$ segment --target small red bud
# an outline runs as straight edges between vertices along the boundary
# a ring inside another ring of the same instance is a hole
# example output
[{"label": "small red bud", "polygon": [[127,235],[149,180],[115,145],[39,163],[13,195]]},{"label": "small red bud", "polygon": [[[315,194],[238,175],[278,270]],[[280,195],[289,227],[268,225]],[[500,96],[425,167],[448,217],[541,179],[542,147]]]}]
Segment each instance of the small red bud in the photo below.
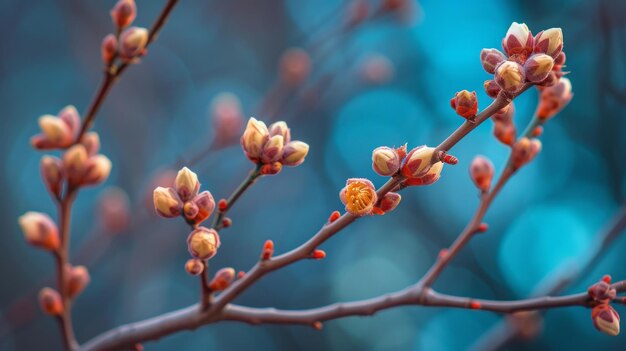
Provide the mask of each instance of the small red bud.
[{"label": "small red bud", "polygon": [[482,307],[482,306],[479,302],[475,301],[471,301],[470,304],[470,309],[477,310],[477,309],[481,309]]},{"label": "small red bud", "polygon": [[267,240],[264,245],[261,257],[262,260],[268,260],[272,257],[274,250],[274,244],[272,240]]},{"label": "small red bud", "polygon": [[443,249],[441,249],[438,255],[439,259],[445,259],[447,256],[449,252],[449,250],[445,248]]},{"label": "small red bud", "polygon": [[472,180],[477,188],[483,193],[489,191],[493,177],[494,173],[494,167],[492,162],[488,159],[480,155],[475,157],[470,166],[469,172]]},{"label": "small red bud", "polygon": [[440,156],[440,160],[444,163],[452,165],[456,165],[458,162],[458,158],[454,156],[444,153],[443,152]]},{"label": "small red bud", "polygon": [[333,211],[330,216],[328,222],[331,223],[332,223],[341,217],[341,215],[339,211]]},{"label": "small red bud", "polygon": [[314,322],[312,326],[313,326],[313,328],[319,331],[320,330],[324,327],[323,326],[322,322],[318,321],[317,321],[315,322]]},{"label": "small red bud", "polygon": [[237,275],[237,279],[242,279],[245,275],[246,274],[245,271],[239,271]]},{"label": "small red bud", "polygon": [[229,267],[227,268],[223,268],[218,271],[210,282],[208,287],[213,291],[222,291],[228,288],[233,281],[235,277],[235,270]]},{"label": "small red bud", "polygon": [[144,349],[143,345],[139,343],[138,343],[134,345],[134,350],[137,351],[143,351]]},{"label": "small red bud", "polygon": [[322,259],[326,257],[326,255],[325,251],[317,249],[315,250],[314,250],[311,256],[314,259],[318,260]]},{"label": "small red bud", "polygon": [[222,222],[222,226],[225,228],[227,228],[231,226],[232,224],[232,220],[230,218],[226,217],[224,218],[223,218]]},{"label": "small red bud", "polygon": [[476,231],[478,233],[483,233],[487,231],[488,229],[488,224],[486,223],[481,223],[478,227]]},{"label": "small red bud", "polygon": [[602,277],[602,281],[603,281],[608,284],[611,284],[612,278],[611,276],[607,274]]},{"label": "small red bud", "polygon": [[543,127],[541,126],[537,126],[533,131],[533,137],[538,137],[542,135],[543,133]]},{"label": "small red bud", "polygon": [[228,207],[227,201],[224,199],[220,199],[218,203],[218,208],[221,212],[225,211]]}]

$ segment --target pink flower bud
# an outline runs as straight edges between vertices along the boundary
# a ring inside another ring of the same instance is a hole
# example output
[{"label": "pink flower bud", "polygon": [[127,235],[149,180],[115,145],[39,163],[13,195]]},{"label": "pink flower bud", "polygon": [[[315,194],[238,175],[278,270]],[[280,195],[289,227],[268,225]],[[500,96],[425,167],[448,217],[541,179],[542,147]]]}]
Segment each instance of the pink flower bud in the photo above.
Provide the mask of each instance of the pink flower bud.
[{"label": "pink flower bud", "polygon": [[108,187],[102,194],[99,199],[99,206],[100,222],[103,228],[107,233],[116,234],[123,232],[127,229],[131,221],[130,214],[130,200],[125,191],[117,187]]},{"label": "pink flower bud", "polygon": [[51,218],[47,214],[36,212],[27,212],[27,213],[19,217],[18,221],[27,242],[32,245],[43,249],[52,251],[57,250],[60,246],[60,240],[57,226]]},{"label": "pink flower bud", "polygon": [[460,116],[464,118],[469,119],[475,116],[477,112],[478,108],[476,93],[474,92],[470,92],[466,90],[461,91],[456,93],[454,97],[450,102],[452,107],[456,112]]},{"label": "pink flower bud", "polygon": [[149,34],[147,29],[138,27],[131,27],[123,31],[120,37],[120,46],[119,51],[120,55],[124,60],[129,61],[142,55],[146,46],[148,42]]},{"label": "pink flower bud", "polygon": [[241,145],[247,157],[254,162],[258,162],[260,159],[264,145],[269,139],[269,132],[264,122],[256,120],[254,117],[251,117],[241,138]]},{"label": "pink flower bud", "polygon": [[505,61],[499,65],[496,69],[495,76],[495,80],[498,85],[504,90],[510,93],[515,93],[519,91],[524,85],[526,79],[525,74],[523,67],[519,64],[515,62],[511,61]]},{"label": "pink flower bud", "polygon": [[101,183],[105,181],[108,177],[112,167],[112,163],[105,155],[99,154],[88,159],[87,167],[82,181],[82,185],[96,185]]},{"label": "pink flower bud", "polygon": [[405,186],[419,186],[430,185],[436,182],[440,179],[440,175],[443,168],[444,162],[437,162],[431,166],[426,173],[418,177],[405,179],[402,184]]},{"label": "pink flower bud", "polygon": [[45,184],[49,192],[56,197],[60,196],[63,184],[64,176],[63,162],[59,159],[55,157],[46,155],[42,157],[40,164],[40,171]]},{"label": "pink flower bud", "polygon": [[284,146],[283,151],[281,162],[283,165],[290,166],[295,166],[299,165],[304,162],[309,150],[309,145],[301,141],[292,141]]},{"label": "pink flower bud", "polygon": [[497,122],[512,123],[513,118],[515,111],[514,103],[512,102],[506,106],[502,108],[492,115],[491,117],[494,122]]},{"label": "pink flower bud", "polygon": [[190,275],[194,275],[195,276],[200,275],[204,270],[204,266],[203,262],[199,259],[196,258],[192,258],[187,261],[185,265],[185,269]]},{"label": "pink flower bud", "polygon": [[391,176],[395,174],[399,171],[401,162],[398,152],[394,149],[384,146],[375,149],[372,153],[372,167],[376,173],[382,176]]},{"label": "pink flower bud", "polygon": [[571,83],[568,79],[563,77],[553,86],[542,88],[540,95],[540,102],[537,111],[537,117],[545,120],[551,118],[561,111],[570,101],[573,96]]},{"label": "pink flower bud", "polygon": [[63,305],[61,297],[59,293],[55,290],[48,287],[44,287],[40,292],[38,296],[39,300],[40,306],[43,312],[49,315],[55,316],[59,315],[63,313]]},{"label": "pink flower bud", "polygon": [[561,28],[551,28],[544,31],[539,32],[536,36],[534,40],[534,53],[543,53],[548,55],[555,59],[557,58],[562,51],[563,45],[563,36]]},{"label": "pink flower bud", "polygon": [[213,212],[215,208],[215,203],[214,199],[212,195],[209,191],[204,191],[199,194],[191,201],[197,209],[197,213],[193,216],[188,218],[193,221],[194,224],[200,224],[209,217]]},{"label": "pink flower bud", "polygon": [[79,295],[90,282],[90,276],[86,267],[82,266],[76,266],[72,267],[67,267],[68,272],[67,285],[67,291],[71,299]]},{"label": "pink flower bud", "polygon": [[79,185],[83,179],[88,163],[88,156],[87,152],[85,148],[82,144],[76,144],[67,150],[63,156],[63,161],[67,176],[70,182],[74,185]]},{"label": "pink flower bud", "polygon": [[546,79],[548,75],[552,70],[554,65],[554,60],[551,56],[544,54],[532,54],[527,60],[524,64],[525,75],[527,80],[531,82],[538,83]]},{"label": "pink flower bud", "polygon": [[490,49],[482,49],[480,55],[481,63],[484,69],[487,73],[494,74],[496,66],[507,59],[505,55],[497,49],[492,48]]},{"label": "pink flower bud", "polygon": [[154,207],[157,213],[162,216],[167,218],[171,218],[176,217],[180,215],[182,210],[183,204],[177,193],[173,188],[157,187],[153,193],[153,199]]},{"label": "pink flower bud", "polygon": [[174,187],[179,196],[182,201],[188,201],[194,198],[198,194],[200,186],[197,175],[188,168],[184,166],[177,174],[174,183]]},{"label": "pink flower bud", "polygon": [[484,88],[488,96],[492,98],[496,98],[500,92],[501,90],[500,86],[494,81],[496,80],[488,80],[484,82]]},{"label": "pink flower bud", "polygon": [[65,148],[71,146],[80,128],[80,118],[75,108],[70,105],[59,112],[58,116],[44,115],[39,118],[39,126],[43,133],[33,136],[31,143],[36,149],[48,149]]},{"label": "pink flower bud", "polygon": [[80,116],[78,112],[74,106],[68,105],[61,110],[58,115],[58,118],[62,120],[69,128],[73,140],[77,137],[81,127]]},{"label": "pink flower bud", "polygon": [[516,129],[515,125],[511,122],[501,122],[495,121],[493,131],[493,133],[497,140],[506,145],[512,146],[515,142],[516,138]]},{"label": "pink flower bud", "polygon": [[108,34],[103,40],[101,46],[101,51],[102,59],[105,65],[110,65],[114,58],[117,51],[118,42],[116,37],[112,34]]},{"label": "pink flower bud", "polygon": [[119,0],[111,11],[111,15],[113,22],[118,28],[122,29],[126,27],[131,24],[134,20],[136,16],[136,6],[134,0]]},{"label": "pink flower bud", "polygon": [[270,137],[270,138],[265,144],[262,151],[261,157],[261,161],[266,164],[272,163],[277,161],[281,158],[283,150],[283,139],[282,135],[275,135]]},{"label": "pink flower bud", "polygon": [[471,179],[479,190],[481,190],[481,192],[485,192],[489,191],[494,174],[494,167],[492,162],[488,159],[482,156],[476,156],[472,162],[469,170]]},{"label": "pink flower bud", "polygon": [[81,144],[84,145],[88,155],[93,156],[97,154],[100,149],[100,139],[98,133],[94,132],[88,132],[83,136],[81,140]]},{"label": "pink flower bud", "polygon": [[309,75],[311,67],[311,62],[308,54],[303,50],[299,48],[291,48],[284,52],[281,58],[279,67],[282,80],[287,84],[291,86],[296,86],[302,83]]},{"label": "pink flower bud", "polygon": [[394,210],[399,204],[401,200],[401,195],[397,193],[393,192],[387,192],[389,193],[385,194],[381,200],[380,205],[377,209],[379,209],[381,213],[382,214],[390,212]]},{"label": "pink flower bud", "polygon": [[276,136],[279,135],[283,137],[283,143],[286,144],[290,142],[291,140],[290,130],[288,127],[286,122],[282,121],[278,121],[269,126],[269,131],[270,137]]},{"label": "pink flower bud", "polygon": [[382,84],[391,80],[394,75],[394,65],[388,57],[380,54],[370,54],[362,62],[359,69],[361,78],[367,83],[372,84]]},{"label": "pink flower bud", "polygon": [[528,57],[533,51],[533,47],[534,39],[526,24],[522,23],[513,22],[509,28],[504,39],[503,38],[502,45],[504,50],[509,56],[518,55],[525,57]]},{"label": "pink flower bud", "polygon": [[340,192],[340,198],[345,207],[346,211],[355,216],[361,216],[372,213],[372,211],[377,201],[377,196],[375,187],[369,180],[360,178],[352,178],[347,180],[346,185]]},{"label": "pink flower bud", "polygon": [[513,145],[512,150],[511,158],[513,166],[516,170],[520,168],[534,159],[534,158],[538,153],[541,149],[541,142],[537,139],[533,139],[532,141],[526,137],[522,137]]},{"label": "pink flower bud", "polygon": [[194,257],[199,259],[206,260],[212,258],[217,252],[220,245],[220,241],[218,233],[214,229],[210,229],[205,227],[200,227],[191,232],[187,240],[188,248],[189,253]]},{"label": "pink flower bud", "polygon": [[227,145],[234,141],[241,131],[243,124],[243,117],[241,103],[236,95],[229,93],[221,93],[213,99],[211,106],[211,110],[215,131],[215,143],[218,145]]},{"label": "pink flower bud", "polygon": [[418,178],[426,174],[431,166],[431,162],[434,156],[435,148],[422,146],[420,146],[411,150],[406,157],[404,164],[402,168],[402,174],[407,178]]},{"label": "pink flower bud", "polygon": [[228,288],[234,280],[235,276],[235,270],[230,267],[226,267],[228,268],[223,268],[217,271],[214,277],[210,282],[208,287],[213,291],[222,291]]},{"label": "pink flower bud", "polygon": [[594,307],[591,314],[594,326],[598,330],[602,332],[611,336],[615,336],[619,335],[620,331],[620,318],[618,313],[608,304],[601,304]]}]

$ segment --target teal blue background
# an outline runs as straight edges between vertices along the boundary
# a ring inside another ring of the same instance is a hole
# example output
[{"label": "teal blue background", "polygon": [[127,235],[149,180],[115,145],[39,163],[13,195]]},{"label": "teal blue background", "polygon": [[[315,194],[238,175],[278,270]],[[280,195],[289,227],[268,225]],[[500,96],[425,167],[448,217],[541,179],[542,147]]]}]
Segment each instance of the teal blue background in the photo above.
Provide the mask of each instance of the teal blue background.
[{"label": "teal blue background", "polygon": [[[545,277],[583,261],[597,233],[624,201],[626,136],[625,3],[616,1],[424,1],[414,5],[413,22],[407,25],[388,18],[369,23],[344,37],[332,36],[324,44],[330,54],[314,61],[313,78],[334,79],[315,103],[292,100],[279,116],[255,115],[255,108],[276,80],[278,58],[286,48],[305,45],[335,28],[347,2],[308,0],[182,0],[146,58],[128,70],[105,103],[94,126],[102,138],[102,150],[115,164],[106,185],[82,191],[75,207],[72,243],[74,249],[101,232],[96,213],[99,197],[107,186],[118,186],[129,194],[139,226],[114,238],[91,270],[92,282],[74,306],[77,338],[82,342],[113,326],[154,316],[198,301],[198,281],[185,273],[187,227],[179,221],[159,218],[143,205],[153,174],[206,146],[215,135],[207,112],[212,98],[224,90],[240,96],[245,116],[287,118],[294,138],[310,143],[311,151],[304,164],[259,181],[232,210],[233,226],[222,233],[222,247],[210,265],[245,270],[253,265],[265,240],[273,239],[278,252],[289,250],[309,238],[341,204],[336,194],[348,177],[367,177],[379,186],[385,181],[371,170],[371,149],[381,145],[436,145],[462,122],[449,107],[449,100],[458,89],[477,90],[481,108],[490,103],[481,86],[488,77],[478,59],[481,48],[498,47],[511,22],[525,22],[534,32],[551,27],[563,27],[568,68],[575,96],[568,108],[546,126],[541,155],[511,180],[486,217],[490,231],[472,241],[434,286],[442,292],[493,299],[513,299],[527,297]],[[28,138],[37,132],[37,116],[56,112],[69,103],[84,112],[101,78],[100,40],[112,30],[108,12],[114,1],[0,1],[0,108],[0,185],[2,189],[0,251],[1,350],[57,350],[60,340],[55,322],[38,311],[34,297],[27,299],[17,314],[34,317],[14,328],[7,313],[18,297],[37,291],[54,272],[51,256],[27,246],[15,220],[28,209],[55,214],[37,171],[41,154],[29,148]],[[487,155],[500,170],[509,151],[491,136],[491,122],[486,122],[451,150],[460,164],[445,167],[441,180],[431,187],[406,189],[400,207],[389,215],[361,219],[322,246],[329,256],[323,261],[297,263],[262,280],[235,302],[247,305],[296,309],[370,297],[409,286],[422,276],[440,249],[449,245],[470,218],[479,200],[466,171],[475,154]],[[328,322],[321,333],[302,326],[252,326],[229,322],[175,335],[145,345],[147,350],[460,350],[470,348],[501,316],[486,312],[411,307],[388,310],[370,318],[351,318]],[[514,342],[510,350],[622,350],[625,336],[610,338],[592,328],[589,309],[571,308],[552,311],[546,315],[544,332],[529,342]],[[252,167],[237,145],[210,155],[194,168],[203,186],[218,198],[227,196]],[[606,273],[626,279],[625,241],[620,238],[589,276],[582,277],[567,292],[581,291]],[[392,61],[396,75],[385,85],[368,85],[359,80],[356,68],[367,54],[382,53]],[[518,129],[522,129],[536,107],[537,92],[533,89],[516,100]],[[149,27],[165,1],[138,0],[137,25]]]}]

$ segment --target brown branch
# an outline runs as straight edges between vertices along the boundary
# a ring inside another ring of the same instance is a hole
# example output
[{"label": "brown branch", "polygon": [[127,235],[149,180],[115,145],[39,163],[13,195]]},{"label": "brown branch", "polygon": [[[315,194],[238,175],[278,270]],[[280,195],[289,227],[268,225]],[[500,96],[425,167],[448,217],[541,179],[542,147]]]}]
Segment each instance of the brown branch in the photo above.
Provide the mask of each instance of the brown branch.
[{"label": "brown branch", "polygon": [[229,197],[226,201],[226,208],[222,210],[218,210],[218,212],[214,218],[211,227],[216,230],[220,230],[223,226],[223,220],[228,211],[233,207],[236,202],[243,194],[261,175],[260,171],[261,169],[261,164],[258,164],[255,169],[251,171],[247,177],[244,180]]}]

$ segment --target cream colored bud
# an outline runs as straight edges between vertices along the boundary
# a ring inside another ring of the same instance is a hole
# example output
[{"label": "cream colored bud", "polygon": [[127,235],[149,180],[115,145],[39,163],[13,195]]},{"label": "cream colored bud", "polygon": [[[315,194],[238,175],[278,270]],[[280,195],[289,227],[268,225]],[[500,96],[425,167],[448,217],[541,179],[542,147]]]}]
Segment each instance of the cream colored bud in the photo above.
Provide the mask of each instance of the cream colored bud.
[{"label": "cream colored bud", "polygon": [[88,185],[95,185],[103,182],[109,177],[112,166],[112,162],[105,156],[100,154],[90,158],[88,161],[88,166],[81,184]]},{"label": "cream colored bud", "polygon": [[505,61],[499,65],[496,69],[495,78],[496,83],[504,90],[510,93],[515,93],[519,91],[524,85],[526,79],[525,74],[523,67],[519,64],[515,62],[511,61]]},{"label": "cream colored bud", "polygon": [[283,121],[279,121],[274,123],[269,126],[269,132],[270,136],[274,136],[279,135],[283,137],[283,140],[284,144],[288,143],[291,141],[290,130],[288,127],[287,123]]},{"label": "cream colored bud", "polygon": [[402,174],[407,178],[418,178],[426,174],[426,172],[430,169],[431,165],[431,161],[433,157],[435,149],[436,148],[421,146],[411,150],[406,156],[406,160],[402,169]]},{"label": "cream colored bud", "polygon": [[254,117],[251,117],[248,122],[245,130],[241,138],[241,145],[247,157],[253,161],[257,162],[260,158],[262,153],[263,147],[269,138],[269,132],[264,122],[256,120]]},{"label": "cream colored bud", "polygon": [[551,28],[537,34],[534,41],[534,53],[544,53],[550,56],[554,59],[556,59],[562,51],[563,45],[563,36],[561,28]]},{"label": "cream colored bud", "polygon": [[283,145],[284,147],[283,140],[284,140],[282,135],[274,135],[267,141],[263,148],[261,157],[261,161],[266,164],[271,163],[278,161],[281,157],[283,152]]},{"label": "cream colored bud", "polygon": [[18,218],[18,222],[23,232],[26,241],[30,244],[47,250],[53,251],[58,249],[60,245],[60,239],[57,226],[51,218],[47,214],[36,212],[28,212]]},{"label": "cream colored bud", "polygon": [[524,64],[525,75],[527,80],[531,82],[538,83],[542,81],[548,77],[548,75],[552,70],[554,66],[554,60],[551,56],[544,54],[532,54]]},{"label": "cream colored bud", "polygon": [[176,217],[180,215],[182,210],[183,204],[175,190],[171,188],[157,187],[153,192],[153,199],[154,207],[157,213],[162,216],[168,218]]},{"label": "cream colored bud", "polygon": [[63,147],[68,142],[72,142],[72,137],[70,128],[65,122],[58,118],[54,116],[50,115],[44,115],[39,118],[38,122],[41,129],[46,138],[51,142]]},{"label": "cream colored bud", "polygon": [[149,34],[148,30],[144,28],[136,27],[130,27],[123,32],[120,37],[120,47],[119,51],[122,58],[129,60],[142,55],[145,48],[148,42]]},{"label": "cream colored bud", "polygon": [[212,258],[216,254],[220,244],[219,235],[215,230],[203,227],[199,227],[190,234],[187,240],[189,253],[194,257],[205,260]]},{"label": "cream colored bud", "polygon": [[509,28],[502,43],[504,51],[510,56],[515,55],[523,55],[526,57],[533,52],[533,45],[534,39],[529,29],[526,24],[522,23],[513,22]]},{"label": "cream colored bud", "polygon": [[176,179],[175,177],[174,187],[183,202],[188,201],[192,199],[198,194],[200,186],[198,179],[197,174],[192,171],[187,167],[183,167],[177,174]]},{"label": "cream colored bud", "polygon": [[393,175],[399,171],[401,161],[399,156],[395,149],[384,146],[375,149],[372,153],[372,167],[376,173],[382,176],[389,176]]},{"label": "cream colored bud", "polygon": [[301,141],[292,141],[285,145],[283,149],[283,153],[281,162],[287,166],[296,166],[304,162],[309,150],[309,145]]}]

